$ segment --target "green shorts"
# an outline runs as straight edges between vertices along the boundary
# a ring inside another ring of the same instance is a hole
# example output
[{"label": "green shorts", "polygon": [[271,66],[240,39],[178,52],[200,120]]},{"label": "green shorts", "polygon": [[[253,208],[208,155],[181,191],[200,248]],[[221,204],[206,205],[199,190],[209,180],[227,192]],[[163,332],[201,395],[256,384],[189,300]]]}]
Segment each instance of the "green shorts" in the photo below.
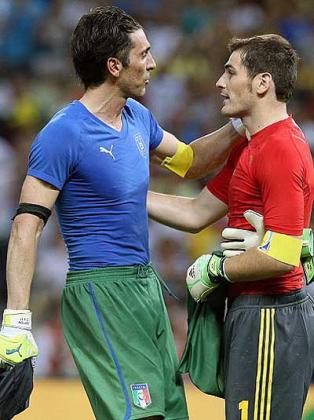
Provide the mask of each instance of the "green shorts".
[{"label": "green shorts", "polygon": [[159,280],[152,266],[143,266],[108,268],[72,272],[68,273],[66,285],[62,297],[62,320],[65,336],[97,420],[118,420],[137,419],[161,415],[167,420],[188,418],[182,378],[178,373],[178,359],[172,332],[163,298]]}]

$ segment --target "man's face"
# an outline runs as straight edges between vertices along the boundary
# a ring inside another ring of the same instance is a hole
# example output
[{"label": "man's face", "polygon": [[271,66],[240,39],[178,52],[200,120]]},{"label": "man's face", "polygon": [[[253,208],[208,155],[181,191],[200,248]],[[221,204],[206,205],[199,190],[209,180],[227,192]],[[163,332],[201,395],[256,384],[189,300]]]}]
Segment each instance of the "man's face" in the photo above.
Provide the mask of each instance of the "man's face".
[{"label": "man's face", "polygon": [[228,117],[233,117],[242,118],[250,114],[251,111],[254,104],[255,97],[252,91],[252,81],[249,77],[246,69],[243,65],[241,59],[240,51],[236,49],[230,56],[228,61],[225,65],[225,71],[216,83],[216,87],[220,89],[223,100],[223,105],[221,110],[222,114]]},{"label": "man's face", "polygon": [[119,77],[118,83],[121,90],[126,97],[133,96],[137,97],[145,95],[146,86],[149,82],[151,70],[155,69],[156,64],[150,50],[150,45],[143,30],[139,29],[129,35],[133,45],[129,54],[129,62],[128,66],[123,68]]}]

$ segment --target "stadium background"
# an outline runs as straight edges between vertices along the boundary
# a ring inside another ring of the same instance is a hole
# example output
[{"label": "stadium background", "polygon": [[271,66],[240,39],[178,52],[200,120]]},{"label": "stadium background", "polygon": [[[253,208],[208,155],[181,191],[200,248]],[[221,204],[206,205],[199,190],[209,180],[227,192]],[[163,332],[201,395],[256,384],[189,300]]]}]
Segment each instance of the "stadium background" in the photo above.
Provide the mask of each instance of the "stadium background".
[{"label": "stadium background", "polygon": [[[0,0],[0,276],[0,311],[5,307],[6,298],[5,277],[5,258],[11,218],[15,210],[22,181],[25,175],[29,147],[36,133],[57,109],[82,93],[74,76],[68,53],[68,42],[71,31],[81,15],[93,6],[111,4],[122,7],[138,18],[145,28],[158,65],[143,101],[153,112],[162,126],[187,142],[218,127],[224,122],[219,112],[221,100],[214,86],[227,57],[226,44],[231,36],[248,36],[252,34],[270,32],[280,33],[291,41],[301,56],[297,89],[289,109],[307,136],[313,151],[314,143],[314,10],[312,0],[194,0],[124,0],[112,2],[88,0]],[[45,229],[41,243],[32,293],[32,309],[34,313],[34,335],[41,350],[36,369],[36,387],[31,408],[20,419],[92,419],[86,399],[77,380],[77,372],[64,342],[59,320],[59,302],[67,267],[65,250],[54,215]],[[217,247],[225,220],[197,235],[183,234],[151,222],[150,229],[152,260],[181,301],[166,297],[179,354],[183,351],[186,333],[185,289],[184,282],[186,268],[194,258]],[[207,180],[197,182],[183,182],[173,175],[152,166],[151,189],[174,194],[196,195]],[[200,395],[187,384],[192,420],[223,419],[222,402]],[[305,415],[307,420],[314,419],[314,397],[312,389]]]}]

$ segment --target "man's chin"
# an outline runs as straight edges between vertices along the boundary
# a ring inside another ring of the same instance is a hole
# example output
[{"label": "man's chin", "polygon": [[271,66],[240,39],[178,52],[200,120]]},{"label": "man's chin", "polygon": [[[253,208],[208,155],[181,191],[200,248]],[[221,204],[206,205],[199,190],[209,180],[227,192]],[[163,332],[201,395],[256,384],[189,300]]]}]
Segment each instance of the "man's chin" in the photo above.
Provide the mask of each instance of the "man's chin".
[{"label": "man's chin", "polygon": [[228,118],[241,118],[240,113],[238,113],[235,111],[233,111],[227,108],[223,107],[221,110],[221,114]]},{"label": "man's chin", "polygon": [[221,110],[221,114],[224,116],[231,118],[233,116],[229,113],[231,112],[227,109],[224,108],[224,106]]},{"label": "man's chin", "polygon": [[142,89],[135,92],[130,93],[130,95],[129,96],[133,98],[140,98],[144,96],[146,92],[146,88],[144,86]]}]

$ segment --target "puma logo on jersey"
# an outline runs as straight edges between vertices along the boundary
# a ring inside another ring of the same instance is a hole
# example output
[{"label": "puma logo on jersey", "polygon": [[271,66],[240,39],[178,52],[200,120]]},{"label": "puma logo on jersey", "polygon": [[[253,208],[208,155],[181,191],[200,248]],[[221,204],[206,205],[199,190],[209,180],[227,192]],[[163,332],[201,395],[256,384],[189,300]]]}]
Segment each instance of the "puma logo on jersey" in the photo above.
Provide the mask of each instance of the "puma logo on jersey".
[{"label": "puma logo on jersey", "polygon": [[100,152],[108,154],[113,158],[114,161],[115,159],[115,158],[112,151],[113,147],[113,145],[111,145],[110,150],[102,146],[101,145],[99,149],[100,151]]}]

